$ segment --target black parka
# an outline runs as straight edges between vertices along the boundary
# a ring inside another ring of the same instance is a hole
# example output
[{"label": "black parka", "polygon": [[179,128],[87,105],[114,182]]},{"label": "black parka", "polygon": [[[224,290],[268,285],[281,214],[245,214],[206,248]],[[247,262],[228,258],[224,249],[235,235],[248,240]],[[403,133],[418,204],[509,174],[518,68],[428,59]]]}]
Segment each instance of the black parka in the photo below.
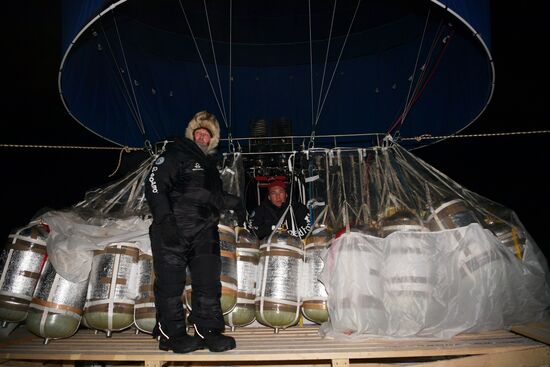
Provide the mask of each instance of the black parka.
[{"label": "black parka", "polygon": [[222,184],[217,167],[218,156],[204,153],[196,143],[186,138],[176,138],[166,151],[155,160],[145,185],[145,193],[153,218],[150,233],[156,279],[155,286],[155,302],[157,309],[157,318],[167,335],[177,336],[185,333],[185,324],[182,314],[181,296],[185,283],[187,266],[190,270],[193,290],[192,311],[188,319],[197,326],[218,329],[223,329],[224,324],[219,300],[221,293],[220,276],[221,266],[218,228],[219,212],[222,207],[230,208],[240,202],[238,198],[223,193]]},{"label": "black parka", "polygon": [[220,208],[224,205],[224,195],[222,191],[222,184],[217,167],[219,156],[215,154],[206,154],[191,140],[184,138],[176,138],[175,142],[154,163],[145,188],[145,194],[153,216],[154,224],[160,224],[173,215],[185,237],[187,237],[185,226],[190,224],[190,215],[195,216],[193,222],[200,226],[208,222],[217,222]]},{"label": "black parka", "polygon": [[[281,207],[277,207],[268,200],[264,200],[251,214],[249,220],[249,225],[257,235],[259,239],[263,239],[267,237],[272,233],[283,214],[288,207],[288,203],[285,202]],[[287,212],[285,219],[282,222],[289,231],[291,235],[303,238],[306,236],[310,229],[310,217],[309,212],[306,206],[300,203],[293,203],[292,206],[295,218],[295,231],[292,231],[292,224],[290,212]]]}]

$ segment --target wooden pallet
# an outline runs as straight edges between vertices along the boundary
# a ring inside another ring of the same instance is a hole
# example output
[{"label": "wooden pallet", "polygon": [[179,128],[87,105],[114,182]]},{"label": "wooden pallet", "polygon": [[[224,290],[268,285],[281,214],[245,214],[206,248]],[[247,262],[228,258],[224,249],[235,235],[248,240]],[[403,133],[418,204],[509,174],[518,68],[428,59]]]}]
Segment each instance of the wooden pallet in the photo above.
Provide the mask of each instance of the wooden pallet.
[{"label": "wooden pallet", "polygon": [[374,367],[391,366],[403,363],[417,367],[484,366],[514,367],[523,366],[550,366],[550,347],[529,338],[507,331],[498,331],[460,335],[448,340],[398,340],[376,339],[340,341],[320,338],[317,327],[307,326],[287,329],[275,335],[269,328],[246,328],[227,333],[237,340],[237,349],[221,353],[198,351],[188,354],[178,354],[158,350],[157,342],[146,334],[136,334],[131,330],[112,334],[109,339],[103,333],[95,334],[92,330],[83,329],[70,338],[50,341],[46,346],[42,339],[31,334],[23,326],[16,329],[9,337],[0,339],[0,366],[74,366],[74,361],[119,361],[112,365],[156,367],[167,365],[248,365],[284,365],[348,367],[361,365]]}]

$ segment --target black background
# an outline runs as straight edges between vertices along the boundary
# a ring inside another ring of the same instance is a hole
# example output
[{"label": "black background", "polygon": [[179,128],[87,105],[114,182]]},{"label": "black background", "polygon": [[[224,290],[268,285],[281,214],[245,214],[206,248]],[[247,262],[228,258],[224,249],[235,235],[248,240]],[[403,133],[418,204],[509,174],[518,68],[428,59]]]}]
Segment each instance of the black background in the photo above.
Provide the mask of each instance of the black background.
[{"label": "black background", "polygon": [[[112,146],[76,123],[62,106],[57,87],[58,68],[61,61],[61,18],[59,2],[33,1],[10,2],[7,6],[2,40],[3,56],[3,111],[0,144],[27,144],[93,146]],[[536,134],[504,137],[451,139],[414,151],[417,155],[467,188],[514,210],[540,247],[548,254],[547,226],[550,222],[547,174],[550,155],[550,134]],[[548,57],[542,56],[548,46],[548,36],[546,12],[524,2],[493,1],[492,51],[496,68],[496,87],[493,99],[481,118],[462,133],[481,133],[540,130],[549,129]],[[0,166],[3,172],[0,185],[2,212],[0,235],[4,240],[12,229],[26,224],[36,211],[44,207],[58,209],[67,207],[81,200],[88,189],[100,186],[113,179],[107,176],[117,167],[119,151],[89,150],[1,148],[0,150]],[[131,159],[123,159],[123,166],[132,165]]]}]

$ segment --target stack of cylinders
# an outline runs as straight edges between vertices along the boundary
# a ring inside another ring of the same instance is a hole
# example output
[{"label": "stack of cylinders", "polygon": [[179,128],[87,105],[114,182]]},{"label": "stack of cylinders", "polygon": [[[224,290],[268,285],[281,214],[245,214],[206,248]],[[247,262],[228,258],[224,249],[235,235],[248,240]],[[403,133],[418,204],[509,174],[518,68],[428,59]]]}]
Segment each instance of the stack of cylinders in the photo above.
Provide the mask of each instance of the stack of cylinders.
[{"label": "stack of cylinders", "polygon": [[[268,137],[268,126],[269,124],[267,120],[263,119],[261,119],[251,122],[250,127],[250,137]],[[249,139],[250,147],[250,152],[257,152],[268,151],[267,147],[269,146],[269,141],[264,139]]]},{"label": "stack of cylinders", "polygon": [[385,250],[385,265],[383,273],[385,294],[384,303],[389,314],[389,334],[397,333],[401,335],[414,335],[423,329],[425,323],[430,299],[434,285],[433,275],[434,269],[432,258],[432,253],[425,242],[412,238],[403,236],[397,241],[393,241]]},{"label": "stack of cylinders", "polygon": [[256,319],[261,323],[274,329],[276,333],[280,330],[293,325],[298,321],[300,310],[299,278],[303,262],[303,252],[300,240],[283,231],[279,230],[260,246],[260,256],[258,268],[257,285],[255,302],[256,308]]},{"label": "stack of cylinders", "polygon": [[[222,313],[226,314],[233,310],[237,302],[237,274],[235,233],[234,229],[219,223],[218,230],[220,239],[221,271],[220,280],[222,288],[220,301]],[[190,311],[192,308],[192,280],[189,268],[188,268],[185,288],[183,296],[187,307]]]},{"label": "stack of cylinders", "polygon": [[271,151],[288,151],[292,150],[292,144],[290,138],[275,138],[278,137],[288,137],[292,135],[292,121],[285,117],[281,117],[273,120],[272,123],[271,134],[272,138],[271,143]]},{"label": "stack of cylinders", "polygon": [[233,329],[250,324],[255,320],[255,307],[254,303],[256,287],[256,278],[259,256],[259,244],[258,239],[253,233],[246,229],[238,227],[236,230],[236,239],[237,283],[238,287],[237,298],[237,302],[233,310],[224,316],[225,323]]},{"label": "stack of cylinders", "polygon": [[117,331],[130,327],[134,320],[134,298],[137,293],[137,268],[139,249],[135,247],[134,243],[123,242],[111,244],[102,250],[94,251],[90,280],[85,307],[84,315],[87,327],[105,331],[109,338],[112,331]]},{"label": "stack of cylinders", "polygon": [[311,321],[320,324],[328,320],[328,315],[327,300],[328,296],[324,285],[317,279],[323,270],[324,264],[322,257],[330,244],[331,236],[325,227],[321,227],[314,230],[310,236],[305,240],[305,261],[304,266],[302,312],[305,317]]},{"label": "stack of cylinders", "polygon": [[422,221],[409,211],[402,210],[396,212],[392,215],[381,219],[380,224],[380,237],[384,238],[392,233],[400,231],[403,232],[416,232],[429,231],[429,229],[423,226]]},{"label": "stack of cylinders", "polygon": [[452,200],[446,201],[436,207],[426,221],[430,230],[434,231],[464,227],[470,224],[479,222],[475,214],[469,206],[461,199],[456,199]]},{"label": "stack of cylinders", "polygon": [[134,310],[134,323],[138,330],[149,333],[152,333],[156,322],[156,312],[154,300],[154,273],[152,256],[140,252],[138,262],[138,297],[135,303]]},{"label": "stack of cylinders", "polygon": [[51,339],[66,338],[71,336],[77,331],[82,317],[88,285],[88,279],[80,282],[72,282],[64,278],[56,272],[52,264],[47,261],[39,281],[32,301],[29,307],[29,312],[26,321],[26,326],[28,330],[37,335],[45,338],[45,345]]},{"label": "stack of cylinders", "polygon": [[5,247],[0,258],[0,268],[2,272],[0,276],[0,320],[6,322],[20,322],[26,319],[29,305],[31,301],[43,267],[47,257],[45,241],[48,235],[48,229],[46,225],[32,221],[28,226],[19,229],[11,233],[8,238],[8,242]]}]

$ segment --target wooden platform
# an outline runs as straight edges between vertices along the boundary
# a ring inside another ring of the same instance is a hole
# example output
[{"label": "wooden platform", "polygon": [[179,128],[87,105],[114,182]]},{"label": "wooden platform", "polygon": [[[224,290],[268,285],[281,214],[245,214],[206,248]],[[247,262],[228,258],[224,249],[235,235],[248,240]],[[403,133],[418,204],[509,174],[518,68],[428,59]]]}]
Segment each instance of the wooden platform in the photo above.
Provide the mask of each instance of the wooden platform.
[{"label": "wooden platform", "polygon": [[228,333],[236,338],[237,349],[221,353],[198,351],[188,354],[178,354],[158,350],[157,342],[146,334],[135,334],[133,330],[115,333],[109,339],[103,334],[84,329],[68,339],[53,340],[45,346],[43,339],[30,334],[23,326],[16,329],[9,337],[0,339],[0,366],[74,366],[75,361],[115,361],[111,365],[158,367],[166,365],[264,365],[308,365],[340,367],[355,366],[391,366],[398,365],[436,367],[461,366],[497,366],[501,367],[536,366],[550,366],[550,347],[527,337],[506,331],[498,331],[475,334],[464,334],[449,340],[389,340],[373,339],[358,341],[338,341],[319,338],[317,327],[290,328],[275,335],[269,328],[247,328]]}]

